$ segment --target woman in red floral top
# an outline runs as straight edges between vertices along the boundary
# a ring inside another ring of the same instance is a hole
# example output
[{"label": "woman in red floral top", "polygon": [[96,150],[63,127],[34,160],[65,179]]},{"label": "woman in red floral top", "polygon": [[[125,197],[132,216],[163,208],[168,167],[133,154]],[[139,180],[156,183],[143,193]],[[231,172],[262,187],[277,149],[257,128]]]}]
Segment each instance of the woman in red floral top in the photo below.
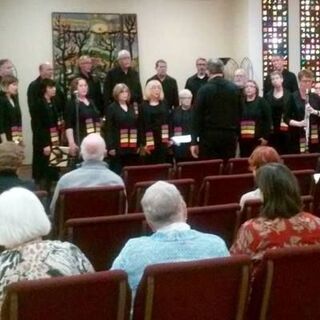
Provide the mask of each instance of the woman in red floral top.
[{"label": "woman in red floral top", "polygon": [[260,217],[246,221],[240,228],[236,239],[230,250],[231,254],[246,254],[255,260],[260,260],[268,249],[295,246],[300,246],[316,244],[320,244],[320,218],[306,212],[301,211],[302,206],[298,184],[295,177],[287,167],[279,163],[271,163],[262,167],[257,171],[256,180],[257,184],[263,195],[264,203],[260,213]]}]

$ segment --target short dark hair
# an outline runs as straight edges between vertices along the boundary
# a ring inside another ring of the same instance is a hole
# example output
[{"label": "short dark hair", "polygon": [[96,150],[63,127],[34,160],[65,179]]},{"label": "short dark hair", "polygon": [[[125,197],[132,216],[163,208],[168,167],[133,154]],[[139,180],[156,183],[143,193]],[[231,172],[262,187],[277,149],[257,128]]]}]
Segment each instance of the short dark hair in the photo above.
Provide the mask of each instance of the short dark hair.
[{"label": "short dark hair", "polygon": [[260,189],[263,196],[263,205],[261,211],[261,215],[269,219],[282,218],[289,218],[295,215],[301,211],[302,205],[298,183],[296,178],[290,170],[284,165],[280,163],[270,163],[261,167],[256,174],[256,180],[258,188]]},{"label": "short dark hair", "polygon": [[156,61],[155,65],[156,69],[160,63],[168,64],[167,63],[165,60],[161,59],[160,59]]},{"label": "short dark hair", "polygon": [[55,81],[51,79],[44,79],[41,81],[40,88],[41,92],[41,96],[43,96],[45,94],[47,87],[55,87],[56,85]]}]

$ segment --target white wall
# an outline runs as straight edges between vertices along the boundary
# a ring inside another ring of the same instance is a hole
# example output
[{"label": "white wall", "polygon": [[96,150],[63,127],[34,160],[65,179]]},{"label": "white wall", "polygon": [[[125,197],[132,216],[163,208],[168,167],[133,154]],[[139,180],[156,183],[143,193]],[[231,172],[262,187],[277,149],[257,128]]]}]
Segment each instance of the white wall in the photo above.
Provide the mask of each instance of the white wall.
[{"label": "white wall", "polygon": [[186,78],[195,72],[195,59],[199,56],[209,57],[230,56],[233,46],[231,38],[232,30],[227,24],[230,17],[230,7],[234,0],[164,0],[160,1],[144,0],[16,0],[1,0],[0,37],[0,58],[9,57],[14,63],[17,69],[20,82],[19,94],[23,115],[24,134],[27,146],[27,163],[31,163],[31,137],[30,122],[26,100],[26,92],[28,84],[36,77],[39,63],[52,60],[51,12],[137,13],[141,80],[143,85],[147,78],[154,74],[154,62],[161,57],[168,61],[168,73],[177,79],[179,88],[183,88]]}]

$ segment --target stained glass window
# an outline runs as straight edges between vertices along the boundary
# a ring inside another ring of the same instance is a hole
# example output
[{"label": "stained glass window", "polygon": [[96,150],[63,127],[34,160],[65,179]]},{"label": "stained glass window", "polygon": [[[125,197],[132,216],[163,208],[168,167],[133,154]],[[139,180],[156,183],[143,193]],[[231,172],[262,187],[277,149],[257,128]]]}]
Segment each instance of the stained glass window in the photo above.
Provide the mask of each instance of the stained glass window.
[{"label": "stained glass window", "polygon": [[319,32],[320,34],[320,0],[300,0],[300,27],[301,49],[301,68],[308,68],[312,70],[318,83],[320,80],[320,39]]},{"label": "stained glass window", "polygon": [[271,57],[275,54],[279,54],[283,56],[285,61],[286,65],[288,64],[288,0],[262,0],[262,24],[263,46],[263,74],[264,78],[272,69]]}]

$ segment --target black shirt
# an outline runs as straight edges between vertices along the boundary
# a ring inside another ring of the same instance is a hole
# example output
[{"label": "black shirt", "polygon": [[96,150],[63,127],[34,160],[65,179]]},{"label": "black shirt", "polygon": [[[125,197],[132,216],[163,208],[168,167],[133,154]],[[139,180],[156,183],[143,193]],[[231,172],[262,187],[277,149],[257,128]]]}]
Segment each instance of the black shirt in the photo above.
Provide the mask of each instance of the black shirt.
[{"label": "black shirt", "polygon": [[[136,143],[134,148],[120,148],[120,133],[122,129],[126,129],[126,131],[129,135],[132,134],[132,129],[137,130],[137,118],[134,110],[132,106],[128,106],[128,110],[126,111],[122,109],[118,102],[113,102],[106,110],[106,142],[108,150],[116,149],[118,152],[121,151],[121,153],[134,152],[136,151],[137,143]],[[136,135],[137,138],[137,131]],[[124,150],[129,149],[131,150]]]},{"label": "black shirt", "polygon": [[256,99],[252,101],[247,101],[245,102],[241,120],[248,121],[255,121],[255,138],[264,138],[268,141],[271,130],[271,111],[270,107],[268,103],[264,98],[260,97],[256,97]]},{"label": "black shirt", "polygon": [[197,144],[197,138],[204,139],[208,139],[212,131],[219,130],[226,130],[238,132],[239,128],[241,113],[241,100],[237,86],[233,83],[219,76],[212,79],[199,89],[195,104],[192,125],[192,144]]},{"label": "black shirt", "polygon": [[107,106],[114,101],[112,93],[115,85],[119,83],[125,83],[129,87],[131,94],[131,102],[141,103],[142,99],[142,91],[138,72],[131,68],[129,68],[126,74],[120,67],[116,67],[108,71],[104,84],[104,100],[105,106]]},{"label": "black shirt", "polygon": [[[65,121],[66,129],[73,128],[75,141],[78,145],[82,141],[84,137],[91,133],[100,131],[100,116],[99,112],[90,99],[89,101],[89,105],[84,104],[82,101],[76,101],[75,99],[71,99],[68,104],[66,110]],[[76,130],[77,126],[77,114],[76,110],[78,106],[79,110],[79,135],[80,141],[77,141],[77,134]]]},{"label": "black shirt", "polygon": [[203,85],[207,83],[208,79],[208,77],[206,74],[204,78],[199,78],[197,74],[195,74],[187,79],[186,83],[185,88],[190,90],[193,96],[192,99],[192,105],[195,101],[196,97],[199,90]]}]

